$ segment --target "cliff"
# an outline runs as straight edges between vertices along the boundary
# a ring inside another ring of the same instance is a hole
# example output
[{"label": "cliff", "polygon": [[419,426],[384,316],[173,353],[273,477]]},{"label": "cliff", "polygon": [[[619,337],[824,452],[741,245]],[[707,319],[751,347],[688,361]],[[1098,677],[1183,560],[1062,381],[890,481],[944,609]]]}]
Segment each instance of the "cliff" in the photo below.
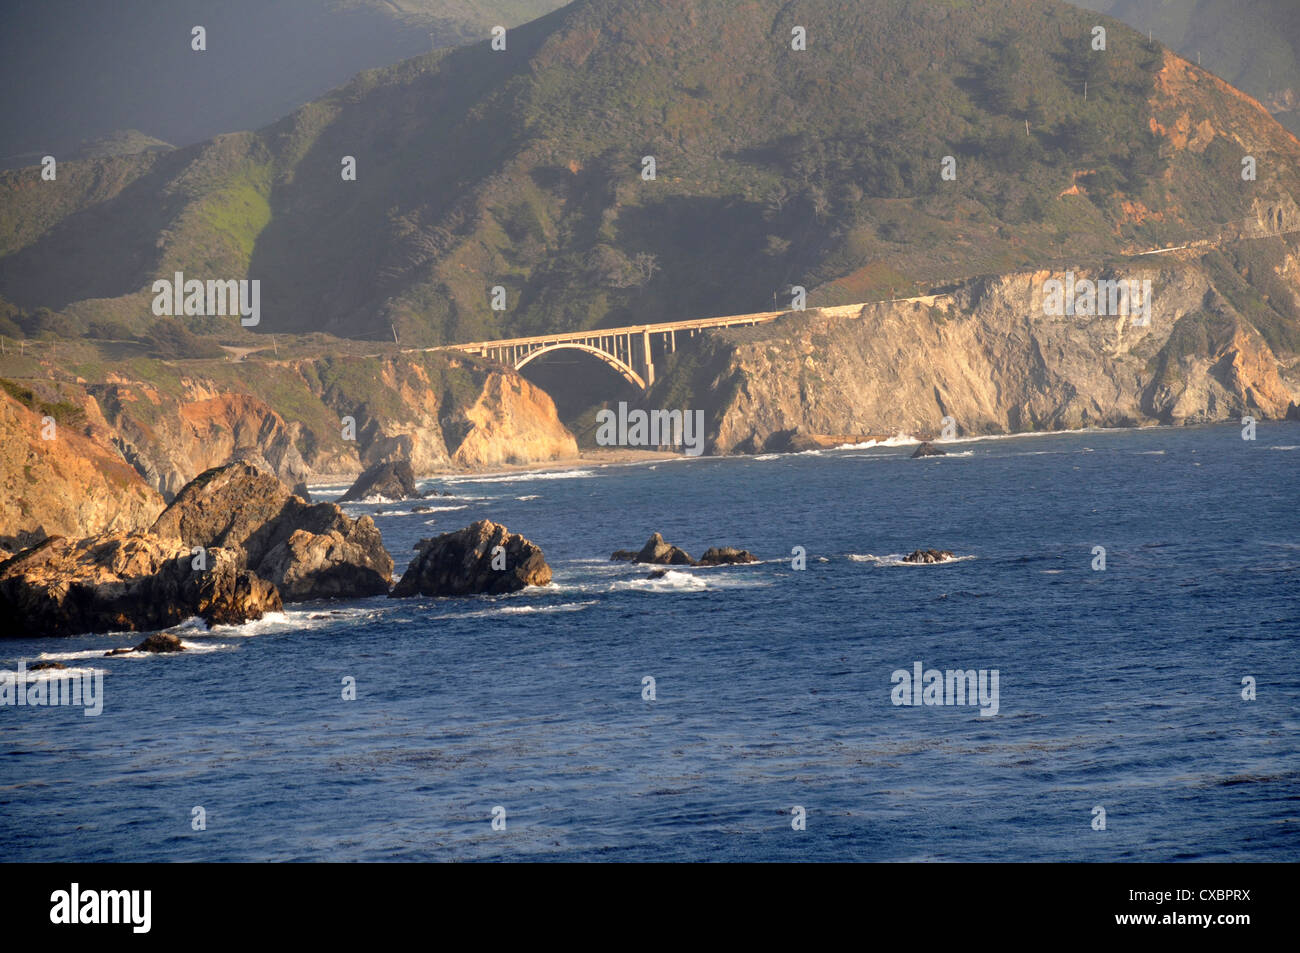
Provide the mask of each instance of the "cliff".
[{"label": "cliff", "polygon": [[148,525],[164,507],[163,498],[105,442],[102,420],[87,420],[79,408],[66,402],[41,402],[34,393],[7,383],[0,391],[0,534],[0,557],[52,534],[77,536],[124,531]]},{"label": "cliff", "polygon": [[[409,459],[416,473],[552,460],[577,455],[576,442],[557,417],[547,394],[507,368],[452,356],[396,353],[384,356],[335,356],[275,362],[127,362],[110,371],[69,360],[62,365],[28,363],[28,377],[0,380],[0,443],[6,450],[0,457],[0,537],[38,538],[55,532],[73,537],[146,528],[178,490],[203,471],[236,460],[245,460],[293,485],[302,480],[350,477],[374,462]],[[54,440],[42,440],[42,421],[50,409],[61,417]]]},{"label": "cliff", "polygon": [[[1226,421],[1248,413],[1265,420],[1293,415],[1300,387],[1285,378],[1296,357],[1290,349],[1281,360],[1259,328],[1232,302],[1242,289],[1221,290],[1210,268],[1193,263],[1168,264],[1156,270],[1078,271],[1076,281],[1112,277],[1152,281],[1150,322],[1143,327],[1130,316],[1051,316],[1044,312],[1044,290],[1049,279],[1066,280],[1063,272],[1024,272],[974,281],[951,295],[908,301],[812,310],[765,325],[719,333],[680,353],[647,399],[648,406],[705,409],[710,453],[730,453],[788,449],[799,436],[832,435],[937,434],[944,416],[954,417],[960,434]],[[1281,348],[1293,338],[1295,323],[1265,321],[1258,317]]]}]

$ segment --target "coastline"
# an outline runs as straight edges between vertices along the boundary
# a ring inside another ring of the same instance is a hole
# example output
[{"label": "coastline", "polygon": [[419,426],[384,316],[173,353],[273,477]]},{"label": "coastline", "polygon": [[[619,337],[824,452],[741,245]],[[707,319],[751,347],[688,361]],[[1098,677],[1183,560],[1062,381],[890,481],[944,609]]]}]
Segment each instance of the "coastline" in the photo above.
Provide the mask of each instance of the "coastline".
[{"label": "coastline", "polygon": [[[1239,427],[1231,420],[1183,424],[1154,424],[1130,427],[1097,427],[1044,431],[1026,431],[991,434],[975,434],[948,439],[926,437],[905,433],[858,442],[828,442],[809,449],[740,454],[703,454],[695,458],[679,452],[625,448],[602,448],[580,451],[578,456],[519,464],[505,464],[488,468],[444,469],[418,474],[417,480],[455,480],[501,476],[617,466],[634,466],[673,460],[755,459],[759,457],[817,455],[826,453],[913,447],[926,440],[937,447],[946,448],[991,441],[1091,434],[1137,433],[1151,431],[1179,431],[1215,427]],[[363,471],[347,474],[324,474],[308,482],[309,489],[350,486]],[[1260,422],[1281,424],[1287,420]]]}]

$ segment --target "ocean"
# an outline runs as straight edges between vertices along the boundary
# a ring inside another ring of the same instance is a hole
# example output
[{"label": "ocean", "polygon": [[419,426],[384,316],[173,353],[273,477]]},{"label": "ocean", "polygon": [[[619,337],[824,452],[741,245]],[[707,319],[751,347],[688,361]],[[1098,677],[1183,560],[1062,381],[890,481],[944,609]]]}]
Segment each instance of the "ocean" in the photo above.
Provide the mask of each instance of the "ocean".
[{"label": "ocean", "polygon": [[[413,860],[1298,861],[1300,849],[1300,423],[1260,424],[1253,442],[1232,426],[1081,432],[961,441],[944,457],[909,460],[911,445],[426,480],[421,485],[450,491],[417,514],[410,503],[348,505],[350,514],[373,513],[401,573],[417,540],[490,517],[540,545],[554,571],[553,585],[502,597],[304,603],[244,627],[179,627],[190,650],[179,655],[101,658],[108,649],[140,642],[139,633],[0,641],[0,669],[45,659],[104,672],[102,715],[70,707],[0,707],[0,837],[6,861],[348,861]],[[996,673],[996,714],[971,704],[898,705],[897,676],[932,669]],[[761,563],[648,575],[653,567],[609,562],[613,549],[639,549],[653,530],[697,557],[712,544],[749,548]],[[953,562],[911,566],[900,557],[920,547],[952,550]],[[341,495],[342,486],[312,488],[319,500]]]}]

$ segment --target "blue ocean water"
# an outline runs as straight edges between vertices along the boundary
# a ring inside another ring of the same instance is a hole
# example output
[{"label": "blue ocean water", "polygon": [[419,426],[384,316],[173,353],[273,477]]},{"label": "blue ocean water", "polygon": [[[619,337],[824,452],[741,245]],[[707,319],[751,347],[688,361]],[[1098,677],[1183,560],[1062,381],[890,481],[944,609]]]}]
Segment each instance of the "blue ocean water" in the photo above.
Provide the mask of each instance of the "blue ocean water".
[{"label": "blue ocean water", "polygon": [[[1252,443],[1235,426],[1048,435],[963,442],[950,457],[909,460],[910,446],[428,481],[456,494],[431,500],[435,513],[412,513],[410,503],[349,508],[374,513],[401,572],[417,539],[490,517],[540,544],[554,570],[554,585],[505,597],[313,603],[239,628],[182,627],[192,651],[173,656],[99,658],[107,648],[139,642],[139,634],[0,641],[0,668],[45,657],[105,671],[102,716],[67,708],[0,708],[0,836],[6,860],[1300,860],[1300,839],[1300,424],[1262,424]],[[892,672],[924,667],[999,671],[999,712],[984,718],[974,706],[894,706]],[[614,548],[638,548],[655,529],[696,556],[712,544],[745,546],[764,559],[759,565],[678,570],[651,581],[648,567],[608,562]],[[933,566],[899,565],[898,555],[935,546],[969,558]],[[1106,570],[1092,570],[1094,546],[1106,547]],[[1257,680],[1257,699],[1242,700],[1243,677]],[[356,701],[342,700],[343,678],[356,678]],[[806,549],[806,570],[791,569],[793,547]],[[193,807],[206,811],[206,830],[191,829]],[[794,806],[806,809],[806,831],[792,828]],[[655,678],[656,699],[642,699],[643,677]],[[1093,830],[1094,807],[1105,808],[1106,830]],[[495,806],[505,808],[505,830],[492,829]]]}]

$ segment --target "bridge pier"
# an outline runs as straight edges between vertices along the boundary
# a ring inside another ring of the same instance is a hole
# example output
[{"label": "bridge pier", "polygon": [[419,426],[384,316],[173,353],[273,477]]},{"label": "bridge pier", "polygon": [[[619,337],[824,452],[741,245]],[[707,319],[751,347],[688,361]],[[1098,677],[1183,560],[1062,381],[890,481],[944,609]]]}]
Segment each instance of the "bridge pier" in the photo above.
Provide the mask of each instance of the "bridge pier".
[{"label": "bridge pier", "polygon": [[642,344],[645,367],[645,372],[643,375],[647,384],[647,388],[653,388],[655,381],[655,372],[652,355],[650,334],[648,328],[643,328],[642,333]]}]

